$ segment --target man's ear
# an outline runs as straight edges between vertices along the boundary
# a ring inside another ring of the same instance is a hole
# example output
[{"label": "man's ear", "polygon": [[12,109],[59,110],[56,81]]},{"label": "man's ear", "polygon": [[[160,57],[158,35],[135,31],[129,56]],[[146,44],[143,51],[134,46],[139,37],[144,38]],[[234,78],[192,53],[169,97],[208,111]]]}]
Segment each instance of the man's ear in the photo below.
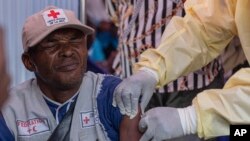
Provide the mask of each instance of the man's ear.
[{"label": "man's ear", "polygon": [[26,52],[22,54],[22,59],[23,63],[26,68],[27,69],[32,72],[34,72],[36,70],[35,65],[30,55]]}]

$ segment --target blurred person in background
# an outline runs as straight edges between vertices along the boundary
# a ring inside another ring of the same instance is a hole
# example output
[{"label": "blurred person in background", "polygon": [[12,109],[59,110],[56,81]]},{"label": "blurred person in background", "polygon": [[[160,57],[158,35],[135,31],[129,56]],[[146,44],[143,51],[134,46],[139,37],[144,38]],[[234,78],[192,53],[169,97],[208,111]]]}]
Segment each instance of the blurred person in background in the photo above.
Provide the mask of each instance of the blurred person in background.
[{"label": "blurred person in background", "polygon": [[8,94],[8,91],[10,80],[9,74],[7,72],[5,56],[4,41],[4,35],[3,30],[0,26],[0,79],[1,77],[0,86],[0,109],[2,105],[7,98]]},{"label": "blurred person in background", "polygon": [[86,6],[87,24],[93,28],[94,28],[96,32],[90,45],[89,56],[91,61],[92,61],[98,66],[103,69],[107,73],[113,73],[114,71],[112,68],[112,64],[116,54],[117,54],[118,37],[117,36],[117,29],[116,27],[110,19],[105,8],[104,1],[102,0],[87,0],[86,2]]},{"label": "blurred person in background", "polygon": [[[9,74],[7,72],[6,68],[6,64],[4,47],[4,35],[3,30],[0,26],[0,79],[1,77],[0,86],[0,109],[7,99],[8,95],[8,91],[10,80]],[[2,128],[0,128],[0,140],[3,141],[9,141],[6,137],[7,134],[8,136],[8,131]],[[0,111],[0,122],[3,121],[2,114]],[[9,140],[11,141],[13,140]]]}]

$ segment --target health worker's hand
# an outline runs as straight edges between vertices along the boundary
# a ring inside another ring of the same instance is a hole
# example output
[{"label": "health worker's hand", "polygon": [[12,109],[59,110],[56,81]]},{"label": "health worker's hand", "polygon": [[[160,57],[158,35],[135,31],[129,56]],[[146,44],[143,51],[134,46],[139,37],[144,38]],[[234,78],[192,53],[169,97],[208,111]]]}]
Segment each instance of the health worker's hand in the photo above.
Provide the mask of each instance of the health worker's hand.
[{"label": "health worker's hand", "polygon": [[117,105],[119,108],[121,113],[130,116],[131,120],[136,115],[138,111],[138,106],[139,100],[140,98],[140,105],[142,113],[144,113],[144,110],[153,94],[154,91],[157,83],[157,80],[154,75],[150,72],[144,70],[140,70],[139,72],[127,78],[120,83],[115,90],[113,97],[113,101],[112,105],[116,107]]},{"label": "health worker's hand", "polygon": [[197,132],[197,125],[196,114],[195,110],[193,106],[190,106],[186,108],[182,108],[176,109],[178,108],[163,107],[159,107],[151,109],[144,114],[139,123],[139,128],[141,132],[144,132],[143,136],[141,137],[140,141],[148,141],[150,140],[155,141],[159,141],[176,138],[179,137],[186,135],[193,134]]}]

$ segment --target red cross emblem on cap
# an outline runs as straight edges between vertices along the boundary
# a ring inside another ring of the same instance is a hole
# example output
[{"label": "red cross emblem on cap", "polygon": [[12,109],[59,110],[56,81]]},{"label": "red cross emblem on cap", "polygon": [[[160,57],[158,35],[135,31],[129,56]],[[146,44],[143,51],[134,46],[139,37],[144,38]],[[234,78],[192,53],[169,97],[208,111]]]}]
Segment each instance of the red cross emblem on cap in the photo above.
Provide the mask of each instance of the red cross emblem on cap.
[{"label": "red cross emblem on cap", "polygon": [[46,26],[51,26],[57,24],[65,23],[68,22],[68,19],[63,10],[64,9],[51,9],[44,11],[42,15],[43,15],[43,18],[46,24]]},{"label": "red cross emblem on cap", "polygon": [[49,12],[48,17],[53,17],[54,19],[56,18],[58,17],[56,16],[61,14],[58,12],[53,11],[55,10],[50,10],[50,14]]}]

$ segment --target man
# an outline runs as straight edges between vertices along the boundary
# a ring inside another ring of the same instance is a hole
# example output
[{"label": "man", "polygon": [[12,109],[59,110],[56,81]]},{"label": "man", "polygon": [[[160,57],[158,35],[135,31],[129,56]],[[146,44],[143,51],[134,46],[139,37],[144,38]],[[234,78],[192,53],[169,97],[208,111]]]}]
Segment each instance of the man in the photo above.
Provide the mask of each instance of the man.
[{"label": "man", "polygon": [[0,129],[4,129],[9,132],[4,135],[0,134],[0,140],[21,140],[52,141],[56,140],[60,141],[99,140],[126,140],[132,137],[132,140],[138,140],[140,136],[137,128],[139,119],[131,120],[127,117],[123,117],[119,111],[119,109],[112,106],[112,102],[113,92],[116,86],[120,83],[120,79],[107,75],[95,74],[91,72],[85,73],[86,69],[87,57],[86,37],[94,32],[92,28],[82,24],[74,15],[72,11],[58,8],[53,6],[50,6],[28,18],[24,24],[22,37],[24,52],[22,56],[22,60],[26,68],[34,73],[36,77],[21,84],[11,90],[10,97],[2,109],[2,116],[0,119]]},{"label": "man", "polygon": [[8,95],[7,94],[9,84],[10,80],[8,73],[7,75],[5,60],[4,46],[3,31],[1,27],[0,28],[0,79],[1,77],[0,86],[0,108],[6,99]]},{"label": "man", "polygon": [[[170,82],[180,77],[198,69],[206,64],[219,55],[235,35],[239,35],[243,49],[249,63],[250,60],[250,53],[249,49],[250,43],[248,39],[250,31],[250,17],[249,13],[250,5],[250,1],[232,0],[187,0],[185,4],[186,14],[184,18],[174,17],[169,24],[164,32],[160,45],[157,49],[149,49],[142,54],[139,62],[136,67],[139,72],[125,80],[119,85],[115,96],[119,107],[123,110],[126,108],[129,116],[135,113],[136,109],[135,103],[138,103],[139,97],[142,96],[142,105],[147,104],[152,94],[153,89],[156,85],[161,86]],[[142,141],[151,139],[156,140],[162,140],[181,136],[193,133],[197,133],[202,138],[211,138],[216,136],[229,135],[229,124],[250,124],[250,119],[249,104],[250,96],[249,69],[243,69],[228,80],[223,89],[219,90],[210,90],[200,93],[193,101],[192,106],[185,108],[178,109],[172,108],[157,108],[149,110],[140,121],[140,128],[148,128],[142,137]],[[144,92],[145,88],[151,89]]]}]

